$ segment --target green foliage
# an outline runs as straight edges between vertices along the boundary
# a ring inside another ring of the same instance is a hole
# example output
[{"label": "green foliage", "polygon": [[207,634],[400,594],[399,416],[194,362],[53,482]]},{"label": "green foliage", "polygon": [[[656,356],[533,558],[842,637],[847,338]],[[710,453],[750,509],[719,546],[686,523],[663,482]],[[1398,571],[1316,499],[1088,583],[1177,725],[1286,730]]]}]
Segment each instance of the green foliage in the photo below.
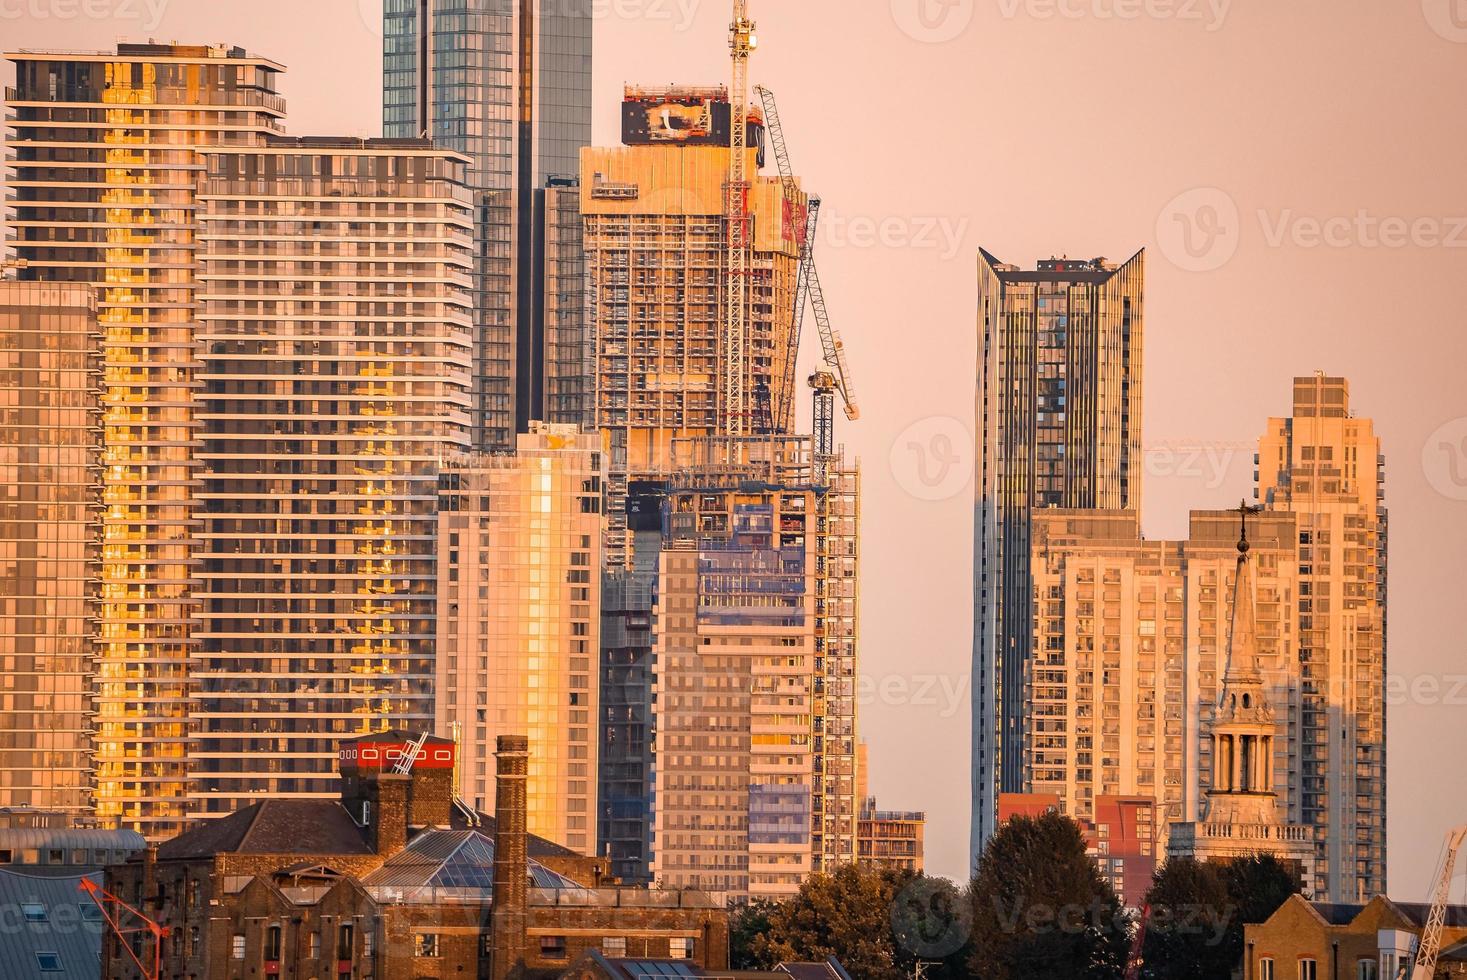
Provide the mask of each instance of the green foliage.
[{"label": "green foliage", "polygon": [[777,907],[776,903],[766,900],[756,900],[733,911],[730,921],[730,962],[733,969],[757,969],[760,965],[754,954],[754,945],[756,938],[769,934],[772,914]]},{"label": "green foliage", "polygon": [[1122,975],[1129,950],[1129,923],[1113,890],[1088,855],[1080,825],[1058,813],[1048,813],[1037,818],[1016,817],[1007,821],[987,844],[968,892],[974,921],[969,975],[986,980],[1116,980]]},{"label": "green foliage", "polygon": [[1262,923],[1302,887],[1295,870],[1272,855],[1259,855],[1222,862],[1201,863],[1191,859],[1170,859],[1156,872],[1147,900],[1153,911],[1146,938],[1143,976],[1150,980],[1228,980],[1244,955],[1244,923]]},{"label": "green foliage", "polygon": [[752,904],[738,914],[734,924],[735,965],[740,968],[770,969],[782,962],[820,961],[835,955],[852,975],[866,980],[907,980],[918,958],[940,964],[927,972],[932,980],[962,977],[963,944],[966,939],[965,907],[957,888],[947,881],[894,870],[874,870],[847,864],[829,873],[811,875],[795,896],[783,902]]}]

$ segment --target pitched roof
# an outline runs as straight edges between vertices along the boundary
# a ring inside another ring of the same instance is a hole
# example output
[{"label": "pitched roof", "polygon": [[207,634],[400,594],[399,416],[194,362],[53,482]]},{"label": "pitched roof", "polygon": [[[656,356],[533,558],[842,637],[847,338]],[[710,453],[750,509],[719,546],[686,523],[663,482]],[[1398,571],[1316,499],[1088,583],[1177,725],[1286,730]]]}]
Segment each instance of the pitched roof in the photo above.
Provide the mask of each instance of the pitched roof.
[{"label": "pitched roof", "polygon": [[[1417,927],[1422,927],[1428,918],[1431,906],[1424,903],[1405,903],[1392,901],[1393,906]],[[1459,928],[1467,927],[1467,906],[1461,905],[1448,905],[1445,909],[1445,915],[1444,926]]]},{"label": "pitched roof", "polygon": [[782,972],[786,973],[795,980],[852,980],[849,975],[834,957],[823,963],[804,963],[782,964],[776,972]]},{"label": "pitched roof", "polygon": [[207,823],[160,845],[157,856],[161,860],[209,858],[221,853],[247,854],[364,855],[374,853],[363,833],[339,801],[323,800],[266,800]]},{"label": "pitched roof", "polygon": [[[429,830],[418,835],[400,852],[362,879],[363,886],[411,890],[424,889],[491,889],[493,884],[495,841],[481,832],[472,830]],[[533,887],[548,889],[577,889],[583,887],[532,860],[529,867]]]},{"label": "pitched roof", "polygon": [[1349,925],[1368,906],[1356,904],[1339,904],[1316,902],[1310,905],[1318,915],[1328,924],[1334,926],[1342,926]]},{"label": "pitched roof", "polygon": [[[97,908],[78,886],[84,876],[101,886],[103,875],[37,876],[14,870],[0,869],[0,908],[16,910],[19,914],[0,931],[0,977],[20,979],[36,977],[81,978],[98,976],[104,926]],[[57,972],[42,973],[39,955],[53,955]]]},{"label": "pitched roof", "polygon": [[[491,838],[497,837],[497,822],[494,816],[478,811],[468,811],[475,814],[476,820],[472,825],[463,811],[456,806],[451,813],[450,828],[454,830],[475,830]],[[528,855],[532,858],[543,857],[559,857],[578,858],[586,856],[579,852],[547,839],[528,833],[527,838]]]}]

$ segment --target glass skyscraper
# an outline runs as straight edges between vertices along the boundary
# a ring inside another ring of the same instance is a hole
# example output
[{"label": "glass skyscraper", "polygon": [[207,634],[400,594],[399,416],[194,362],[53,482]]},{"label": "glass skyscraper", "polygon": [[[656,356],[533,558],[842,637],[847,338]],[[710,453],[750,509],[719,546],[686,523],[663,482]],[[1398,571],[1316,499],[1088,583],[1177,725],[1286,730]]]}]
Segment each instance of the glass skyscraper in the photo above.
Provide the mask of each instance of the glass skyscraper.
[{"label": "glass skyscraper", "polygon": [[[474,437],[478,449],[512,451],[516,432],[547,416],[546,349],[561,329],[546,322],[560,307],[545,300],[546,231],[562,219],[546,213],[549,206],[542,190],[556,177],[561,183],[578,175],[578,150],[591,142],[591,0],[547,4],[533,0],[384,0],[384,134],[389,137],[427,137],[470,158],[469,185],[475,194]],[[564,312],[579,318],[579,305]]]},{"label": "glass skyscraper", "polygon": [[983,251],[979,257],[979,371],[977,399],[979,473],[975,521],[975,621],[972,772],[973,797],[972,848],[974,858],[996,827],[998,794],[1021,791],[1023,771],[1024,673],[1033,642],[1032,579],[1030,565],[1033,510],[1040,508],[1140,510],[1140,480],[1144,251],[1118,267],[1105,260],[1043,259],[1034,270],[1022,270]]}]

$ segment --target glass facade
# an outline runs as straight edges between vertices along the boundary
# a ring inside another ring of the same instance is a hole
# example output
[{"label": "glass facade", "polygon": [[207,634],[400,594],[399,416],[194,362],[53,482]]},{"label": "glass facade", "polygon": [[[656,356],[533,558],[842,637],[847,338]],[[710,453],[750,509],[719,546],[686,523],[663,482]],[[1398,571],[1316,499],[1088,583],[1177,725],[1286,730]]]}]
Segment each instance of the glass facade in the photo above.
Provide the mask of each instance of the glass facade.
[{"label": "glass facade", "polygon": [[600,600],[598,586],[603,526],[600,508],[605,463],[599,435],[579,433],[575,427],[537,424],[518,437],[515,455],[463,457],[452,462],[440,476],[439,553],[438,732],[455,737],[460,746],[459,790],[472,807],[495,812],[495,741],[498,735],[529,735],[530,753],[527,789],[529,832],[585,853],[595,853],[598,773],[597,733]]},{"label": "glass facade", "polygon": [[547,4],[526,0],[384,0],[383,133],[389,137],[428,137],[469,157],[468,184],[475,193],[475,445],[482,450],[513,450],[515,433],[545,414],[543,398],[536,393],[544,385],[546,324],[536,229],[544,225],[544,212],[537,208],[536,192],[554,177],[569,178],[578,174],[578,151],[590,142],[592,0]]},{"label": "glass facade", "polygon": [[78,284],[0,281],[0,534],[0,668],[5,682],[0,694],[0,806],[83,812],[92,805],[91,723],[94,627],[91,602],[100,573],[101,449],[101,349],[92,287]]},{"label": "glass facade", "polygon": [[996,825],[998,794],[1019,792],[1023,775],[1024,676],[1032,655],[1033,613],[1029,552],[1034,508],[1140,509],[1144,252],[1118,267],[1104,260],[1044,259],[1030,272],[1005,264],[983,250],[979,257],[978,480],[975,528],[975,634],[973,684],[972,820],[971,843],[974,859]]},{"label": "glass facade", "polygon": [[95,282],[104,362],[104,507],[95,729],[98,817],[157,838],[174,835],[188,819],[191,688],[188,671],[198,643],[191,633],[196,612],[199,358],[195,332],[195,184],[201,147],[216,143],[257,144],[278,131],[285,105],[274,89],[280,66],[235,48],[124,43],[113,55],[13,53],[18,85],[9,95],[9,126],[13,129],[16,253],[27,262],[22,279]]},{"label": "glass facade", "polygon": [[194,668],[196,801],[200,814],[226,814],[266,796],[331,798],[336,792],[336,744],[347,735],[393,728],[416,731],[431,723],[436,610],[435,536],[438,461],[469,446],[471,197],[463,182],[467,160],[422,141],[277,139],[260,149],[207,151],[199,192],[200,490],[200,619]]}]

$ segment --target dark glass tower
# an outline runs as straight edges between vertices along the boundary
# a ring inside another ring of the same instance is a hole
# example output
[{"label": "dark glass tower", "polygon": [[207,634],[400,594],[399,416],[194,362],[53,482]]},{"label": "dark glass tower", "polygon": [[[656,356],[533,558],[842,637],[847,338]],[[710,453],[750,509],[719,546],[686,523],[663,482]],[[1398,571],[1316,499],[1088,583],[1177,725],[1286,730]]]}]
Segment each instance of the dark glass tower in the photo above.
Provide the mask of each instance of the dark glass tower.
[{"label": "dark glass tower", "polygon": [[561,379],[555,370],[557,339],[579,330],[580,304],[564,308],[547,297],[547,257],[555,259],[555,241],[565,240],[564,215],[557,213],[557,197],[542,192],[552,182],[560,186],[577,175],[579,149],[591,142],[591,0],[568,0],[554,4],[525,0],[384,0],[384,134],[389,137],[427,137],[472,159],[468,180],[476,196],[474,432],[478,449],[512,451],[516,431],[527,431],[530,419],[580,423],[555,412],[562,383],[579,391],[580,378]]},{"label": "dark glass tower", "polygon": [[996,826],[998,794],[1021,790],[1025,667],[1032,647],[1031,516],[1035,508],[1140,510],[1141,399],[1144,251],[1118,267],[1105,260],[1043,259],[1034,270],[1022,270],[982,251],[979,257],[979,373],[977,399],[979,473],[975,517],[975,620],[972,771],[973,798],[972,851],[974,859]]}]

